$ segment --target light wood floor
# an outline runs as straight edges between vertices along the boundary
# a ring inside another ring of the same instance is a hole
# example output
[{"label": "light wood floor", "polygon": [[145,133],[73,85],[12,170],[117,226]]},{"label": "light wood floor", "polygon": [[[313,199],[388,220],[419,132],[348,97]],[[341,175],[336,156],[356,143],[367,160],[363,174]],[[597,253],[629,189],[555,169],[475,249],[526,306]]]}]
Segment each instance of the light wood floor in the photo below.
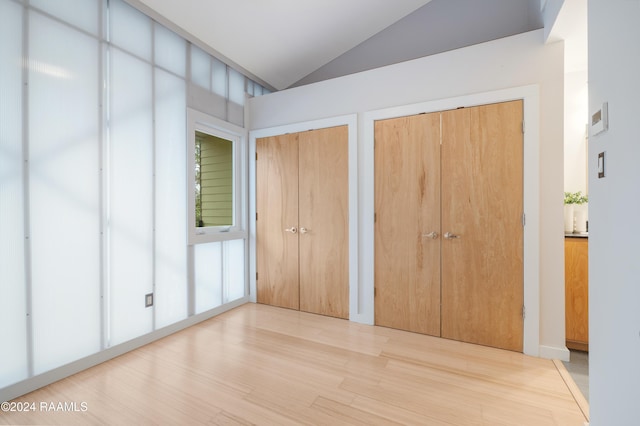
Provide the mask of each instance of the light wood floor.
[{"label": "light wood floor", "polygon": [[86,412],[0,413],[0,424],[131,425],[157,424],[196,425],[270,424],[275,425],[312,424],[335,425],[343,424],[486,425],[583,425],[585,418],[553,362],[506,351],[288,310],[261,305],[247,304],[195,326],[19,398],[18,402],[76,402],[80,410],[86,402]]}]

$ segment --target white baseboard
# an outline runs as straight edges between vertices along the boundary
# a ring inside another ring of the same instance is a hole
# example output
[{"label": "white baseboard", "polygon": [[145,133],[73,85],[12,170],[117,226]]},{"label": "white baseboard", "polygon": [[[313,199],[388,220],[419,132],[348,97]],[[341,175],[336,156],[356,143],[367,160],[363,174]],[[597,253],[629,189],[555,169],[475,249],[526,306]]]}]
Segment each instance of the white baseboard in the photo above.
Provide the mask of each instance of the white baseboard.
[{"label": "white baseboard", "polygon": [[565,347],[554,347],[550,346],[540,345],[539,348],[539,357],[547,359],[557,359],[563,361],[570,361],[570,351]]}]

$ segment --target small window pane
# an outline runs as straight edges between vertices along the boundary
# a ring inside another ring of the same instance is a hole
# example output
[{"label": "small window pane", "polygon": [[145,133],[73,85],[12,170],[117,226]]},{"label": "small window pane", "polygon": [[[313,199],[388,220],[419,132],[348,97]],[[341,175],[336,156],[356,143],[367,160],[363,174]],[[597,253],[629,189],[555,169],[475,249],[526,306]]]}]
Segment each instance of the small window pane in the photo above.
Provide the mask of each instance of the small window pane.
[{"label": "small window pane", "polygon": [[139,11],[120,0],[111,0],[109,3],[109,12],[111,28],[111,42],[115,45],[124,49],[148,61],[151,61],[152,31],[152,23],[151,19]]},{"label": "small window pane", "polygon": [[185,77],[186,59],[186,43],[184,39],[161,25],[155,24],[155,60],[156,64],[182,77]]},{"label": "small window pane", "polygon": [[224,304],[233,301],[245,296],[245,244],[243,239],[226,241],[223,243],[224,253],[223,281],[224,287]]},{"label": "small window pane", "polygon": [[59,0],[55,1],[47,0],[30,0],[30,5],[40,9],[62,20],[78,27],[96,36],[98,32],[99,15],[98,12],[98,2],[95,0]]},{"label": "small window pane", "polygon": [[211,63],[210,57],[207,53],[195,46],[191,44],[191,79],[193,83],[210,91],[210,85]]},{"label": "small window pane", "polygon": [[236,71],[230,68],[229,73],[229,100],[239,105],[244,105],[245,93],[245,76]]},{"label": "small window pane", "polygon": [[198,314],[222,305],[222,242],[215,242],[206,244],[199,244],[194,246],[195,258],[195,313]]},{"label": "small window pane", "polygon": [[196,201],[195,205],[196,227],[227,226],[233,226],[233,146],[232,141],[201,132],[196,131],[195,160],[195,197]]},{"label": "small window pane", "polygon": [[212,87],[212,91],[217,94],[223,97],[227,98],[227,66],[222,62],[214,58],[213,59],[213,64]]}]

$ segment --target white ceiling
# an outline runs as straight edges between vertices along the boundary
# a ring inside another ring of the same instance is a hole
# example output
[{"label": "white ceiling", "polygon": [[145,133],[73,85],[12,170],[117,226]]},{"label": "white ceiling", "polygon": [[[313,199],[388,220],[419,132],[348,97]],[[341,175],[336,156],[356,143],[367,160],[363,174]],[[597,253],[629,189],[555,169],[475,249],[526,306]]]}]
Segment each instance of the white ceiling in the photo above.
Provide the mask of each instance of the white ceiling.
[{"label": "white ceiling", "polygon": [[279,90],[286,88],[432,0],[180,0],[138,0],[142,3],[211,47],[255,76]]},{"label": "white ceiling", "polygon": [[[192,40],[196,39],[207,46],[226,62],[263,84],[279,90],[458,48],[540,28],[544,25],[539,0],[259,0],[125,0],[151,13],[162,22],[169,22]],[[565,40],[565,72],[585,71],[587,67],[587,0],[561,0],[562,7],[550,31],[548,42]]]}]

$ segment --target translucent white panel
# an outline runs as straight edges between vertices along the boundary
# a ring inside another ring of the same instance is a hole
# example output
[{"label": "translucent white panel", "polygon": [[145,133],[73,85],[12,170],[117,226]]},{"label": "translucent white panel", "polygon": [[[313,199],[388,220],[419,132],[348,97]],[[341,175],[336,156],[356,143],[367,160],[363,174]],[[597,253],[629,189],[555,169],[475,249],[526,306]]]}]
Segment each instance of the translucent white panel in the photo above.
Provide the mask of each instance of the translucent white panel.
[{"label": "translucent white panel", "polygon": [[12,2],[0,1],[0,324],[6,325],[0,329],[0,341],[2,345],[0,352],[0,389],[27,377],[26,330],[26,295],[24,269],[24,226],[22,168],[22,102],[21,98],[22,80],[22,7]]},{"label": "translucent white panel", "polygon": [[156,90],[155,94],[156,106],[156,243],[156,278],[155,301],[156,327],[159,328],[176,322],[187,317],[187,246],[186,139],[186,86],[184,80],[156,68]]},{"label": "translucent white panel", "polygon": [[232,240],[223,242],[224,256],[224,275],[223,279],[224,291],[224,303],[233,301],[245,296],[245,247],[244,240]]},{"label": "translucent white panel", "polygon": [[229,100],[239,105],[244,105],[245,97],[245,76],[233,69],[229,67]]},{"label": "translucent white panel", "polygon": [[227,65],[215,58],[212,58],[212,91],[217,94],[225,98],[227,97]]},{"label": "translucent white panel", "polygon": [[32,11],[29,28],[29,158],[32,284],[34,372],[38,374],[100,350],[100,232],[99,209],[99,126],[99,83],[97,66],[100,46],[96,39]]},{"label": "translucent white panel", "polygon": [[54,1],[48,0],[30,0],[30,5],[38,8],[62,20],[78,27],[94,35],[98,35],[99,23],[99,0],[58,0]]},{"label": "translucent white panel", "polygon": [[159,24],[155,24],[155,63],[160,66],[185,78],[186,58],[186,49],[187,45],[185,40],[181,37]]},{"label": "translucent white panel", "polygon": [[211,58],[207,53],[195,46],[191,44],[191,81],[195,84],[204,88],[210,91],[211,63]]},{"label": "translucent white panel", "polygon": [[195,245],[195,310],[197,314],[214,308],[222,304],[222,242],[216,242],[214,243]]},{"label": "translucent white panel", "polygon": [[114,48],[111,52],[111,100],[108,180],[109,184],[109,210],[108,214],[109,262],[110,344],[114,345],[152,331],[153,308],[145,308],[145,294],[152,292],[153,250],[153,188],[152,97],[152,66]]},{"label": "translucent white panel", "polygon": [[113,44],[139,56],[149,61],[151,60],[152,32],[152,22],[150,18],[127,4],[121,0],[109,0],[109,7],[110,40]]},{"label": "translucent white panel", "polygon": [[243,127],[244,125],[244,107],[241,105],[229,102],[227,106],[227,114],[226,121],[237,125]]}]

